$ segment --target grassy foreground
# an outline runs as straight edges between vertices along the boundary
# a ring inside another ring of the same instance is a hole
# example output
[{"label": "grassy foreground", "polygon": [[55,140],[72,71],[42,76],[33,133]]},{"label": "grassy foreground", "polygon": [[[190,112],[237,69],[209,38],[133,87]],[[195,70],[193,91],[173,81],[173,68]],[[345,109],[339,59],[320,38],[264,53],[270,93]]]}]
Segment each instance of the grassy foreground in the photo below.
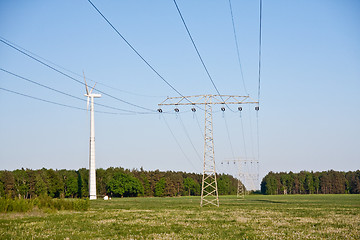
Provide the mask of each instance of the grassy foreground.
[{"label": "grassy foreground", "polygon": [[220,207],[199,207],[200,197],[156,198],[133,198],[113,199],[108,201],[98,200],[90,202],[90,210],[86,212],[66,211],[61,211],[46,213],[42,212],[14,213],[0,214],[0,239],[360,239],[360,195],[310,195],[274,196],[252,195],[240,200],[233,196],[220,197]]}]

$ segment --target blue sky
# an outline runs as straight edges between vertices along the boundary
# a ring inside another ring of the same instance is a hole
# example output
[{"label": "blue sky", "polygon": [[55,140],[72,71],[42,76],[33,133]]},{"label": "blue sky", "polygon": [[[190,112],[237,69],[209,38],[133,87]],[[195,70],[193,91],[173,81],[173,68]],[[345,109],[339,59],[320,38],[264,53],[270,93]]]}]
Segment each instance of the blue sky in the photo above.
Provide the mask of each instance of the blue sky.
[{"label": "blue sky", "polygon": [[[259,119],[260,159],[260,176],[270,171],[328,170],[332,169],[345,171],[359,169],[360,153],[360,95],[360,2],[353,0],[307,1],[263,0],[262,71]],[[0,6],[0,37],[54,63],[67,70],[61,70],[79,80],[83,78],[68,71],[81,75],[83,70],[88,78],[98,82],[97,89],[132,103],[156,110],[158,104],[168,96],[179,96],[155,74],[144,63],[109,26],[86,0],[77,1],[1,1]],[[88,166],[89,113],[83,111],[49,104],[0,90],[0,147],[0,169],[33,168],[76,169]],[[202,172],[203,144],[202,132],[204,113],[198,110],[194,115],[187,107],[180,107],[181,115],[163,114],[186,156],[181,151],[164,121],[158,114],[116,115],[95,113],[97,167],[121,166],[127,168],[137,168]],[[208,94],[216,93],[199,60],[172,1],[97,1],[92,1],[119,31],[156,70],[183,95]],[[228,1],[179,1],[178,5],[209,71],[221,94],[245,95],[238,63]],[[219,172],[230,172],[235,170],[221,164],[222,160],[234,157],[257,158],[257,118],[253,107],[245,106],[241,118],[238,112],[214,110],[215,154]],[[249,95],[257,100],[257,89],[259,17],[259,1],[232,1],[233,11],[244,78]],[[0,42],[0,68],[14,73],[51,87],[85,99],[83,86],[40,64]],[[86,108],[86,103],[45,89],[0,71],[0,87],[55,102]],[[143,110],[105,96],[95,102],[119,108],[142,112]],[[96,111],[111,111],[96,105]],[[191,137],[195,152],[185,132]],[[227,135],[226,122],[229,130]]]}]

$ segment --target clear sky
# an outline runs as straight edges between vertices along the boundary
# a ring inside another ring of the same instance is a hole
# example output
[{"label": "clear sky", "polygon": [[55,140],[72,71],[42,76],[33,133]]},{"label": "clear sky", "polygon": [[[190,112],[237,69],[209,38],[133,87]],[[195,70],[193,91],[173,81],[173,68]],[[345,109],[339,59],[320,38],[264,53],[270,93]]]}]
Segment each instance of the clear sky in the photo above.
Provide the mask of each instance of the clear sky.
[{"label": "clear sky", "polygon": [[[241,117],[236,106],[222,113],[219,106],[214,107],[214,138],[218,172],[230,172],[235,170],[220,163],[232,157],[259,158],[261,178],[269,171],[334,170],[359,170],[360,151],[360,2],[356,0],[327,0],[311,1],[263,0],[261,93],[259,116],[259,155],[257,144],[257,118],[253,106],[244,106]],[[0,37],[45,59],[46,63],[81,81],[82,70],[89,79],[99,82],[96,89],[131,103],[155,110],[167,96],[179,96],[143,62],[101,17],[88,1],[23,1],[0,1]],[[97,168],[118,167],[202,172],[204,111],[198,110],[194,115],[188,106],[180,107],[180,114],[163,114],[165,121],[157,114],[141,114],[131,115],[95,113]],[[0,90],[0,169],[32,168],[76,169],[88,166],[89,130],[89,114],[85,111],[58,106]],[[216,93],[194,49],[178,14],[173,1],[102,1],[92,1],[134,48],[175,88],[183,95],[212,94]],[[178,0],[179,7],[202,57],[218,89],[221,94],[243,95],[247,93],[256,101],[258,84],[259,1],[232,1],[234,19],[246,90],[245,92],[238,63],[229,5],[229,1],[190,1]],[[85,87],[0,42],[0,68],[53,88],[84,99]],[[13,76],[0,70],[0,87],[42,99],[86,109],[86,102],[68,97]],[[95,102],[118,108],[141,112],[145,111],[104,95]],[[116,110],[95,106],[95,110],[122,113]],[[163,111],[174,111],[169,106]]]}]

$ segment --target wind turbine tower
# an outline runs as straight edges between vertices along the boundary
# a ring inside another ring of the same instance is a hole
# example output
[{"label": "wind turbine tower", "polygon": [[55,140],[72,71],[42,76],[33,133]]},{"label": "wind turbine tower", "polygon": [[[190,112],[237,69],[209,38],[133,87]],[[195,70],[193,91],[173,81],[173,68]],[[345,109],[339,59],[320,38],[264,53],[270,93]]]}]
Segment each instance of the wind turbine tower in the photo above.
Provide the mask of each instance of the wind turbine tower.
[{"label": "wind turbine tower", "polygon": [[87,97],[87,110],[89,107],[89,99],[90,101],[90,140],[89,161],[89,194],[90,200],[96,199],[97,198],[96,189],[96,177],[95,156],[95,135],[94,114],[94,98],[98,98],[102,96],[99,94],[92,93],[96,84],[93,87],[89,92],[87,84],[85,79],[85,75],[84,74],[84,79],[86,88],[86,92],[85,96]]}]

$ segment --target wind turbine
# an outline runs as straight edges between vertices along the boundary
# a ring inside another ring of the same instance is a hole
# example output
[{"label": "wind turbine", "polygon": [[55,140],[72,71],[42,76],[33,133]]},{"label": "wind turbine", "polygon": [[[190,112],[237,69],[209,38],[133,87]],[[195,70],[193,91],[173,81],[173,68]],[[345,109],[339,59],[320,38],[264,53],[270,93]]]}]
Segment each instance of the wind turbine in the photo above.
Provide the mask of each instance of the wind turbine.
[{"label": "wind turbine", "polygon": [[96,178],[95,157],[95,136],[94,115],[94,98],[98,98],[102,96],[99,94],[92,93],[96,84],[95,82],[95,84],[89,92],[88,85],[87,85],[84,72],[83,71],[85,85],[86,89],[86,94],[84,94],[87,98],[87,110],[89,107],[89,99],[91,100],[90,105],[90,141],[89,162],[89,188],[90,200],[96,199],[97,198],[96,191]]}]

